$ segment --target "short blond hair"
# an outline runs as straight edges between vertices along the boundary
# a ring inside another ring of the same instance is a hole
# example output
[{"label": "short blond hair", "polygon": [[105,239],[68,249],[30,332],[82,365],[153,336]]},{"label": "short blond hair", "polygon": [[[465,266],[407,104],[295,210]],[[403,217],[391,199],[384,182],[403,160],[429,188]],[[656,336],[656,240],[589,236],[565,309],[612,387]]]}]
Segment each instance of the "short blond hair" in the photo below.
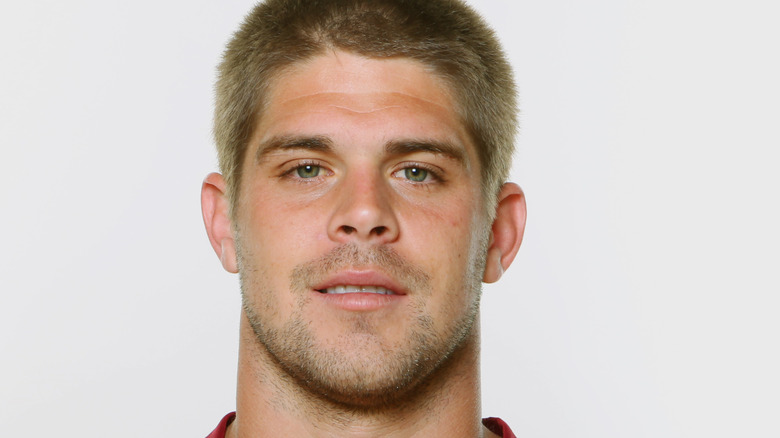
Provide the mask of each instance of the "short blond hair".
[{"label": "short blond hair", "polygon": [[242,168],[249,142],[262,111],[270,81],[284,69],[332,49],[338,49],[371,58],[403,57],[418,61],[446,80],[453,92],[458,106],[456,110],[476,147],[481,167],[482,191],[487,200],[488,214],[492,218],[497,193],[508,177],[517,129],[516,91],[511,68],[494,33],[476,12],[460,0],[268,0],[255,6],[228,44],[221,63],[217,82],[214,127],[220,170],[225,178],[232,213],[237,205]]}]

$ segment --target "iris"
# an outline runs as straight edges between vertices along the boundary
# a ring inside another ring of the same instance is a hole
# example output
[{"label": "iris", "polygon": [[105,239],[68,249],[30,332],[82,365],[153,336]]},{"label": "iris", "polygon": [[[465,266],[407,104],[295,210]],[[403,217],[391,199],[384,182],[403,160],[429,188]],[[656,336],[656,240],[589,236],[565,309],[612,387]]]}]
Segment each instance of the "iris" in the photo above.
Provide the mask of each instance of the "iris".
[{"label": "iris", "polygon": [[316,165],[304,165],[296,168],[297,175],[302,178],[313,178],[319,175],[321,167]]},{"label": "iris", "polygon": [[404,170],[404,174],[406,178],[412,181],[417,182],[422,182],[427,178],[428,174],[427,170],[416,167],[409,167]]}]

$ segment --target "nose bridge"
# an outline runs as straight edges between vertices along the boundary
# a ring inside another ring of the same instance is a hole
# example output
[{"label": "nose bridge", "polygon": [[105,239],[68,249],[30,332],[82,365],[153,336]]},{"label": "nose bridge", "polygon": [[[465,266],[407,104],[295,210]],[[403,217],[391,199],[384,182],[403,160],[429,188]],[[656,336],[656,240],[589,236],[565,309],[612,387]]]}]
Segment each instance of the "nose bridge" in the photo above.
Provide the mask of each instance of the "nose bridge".
[{"label": "nose bridge", "polygon": [[356,240],[367,241],[374,243],[387,243],[397,238],[399,229],[389,190],[388,183],[379,170],[372,169],[368,166],[362,166],[347,173],[339,183],[338,193],[334,211],[329,226],[329,233],[332,239],[340,242],[344,242]]}]

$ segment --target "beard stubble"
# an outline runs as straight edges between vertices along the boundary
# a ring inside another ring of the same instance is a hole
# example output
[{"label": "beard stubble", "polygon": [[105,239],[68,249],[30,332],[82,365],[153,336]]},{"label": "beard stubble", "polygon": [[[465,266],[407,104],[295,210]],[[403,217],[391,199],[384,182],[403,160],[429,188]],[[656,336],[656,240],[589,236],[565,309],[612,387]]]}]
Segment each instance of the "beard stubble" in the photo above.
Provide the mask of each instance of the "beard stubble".
[{"label": "beard stubble", "polygon": [[[296,298],[296,312],[280,327],[273,327],[264,320],[253,297],[275,293],[261,288],[268,283],[241,273],[242,305],[257,342],[268,352],[276,366],[299,386],[315,397],[352,409],[380,409],[401,404],[404,398],[411,398],[416,389],[443,367],[463,345],[471,334],[478,311],[481,292],[481,281],[470,268],[464,275],[462,293],[471,295],[466,309],[455,313],[458,317],[443,330],[437,330],[432,316],[426,313],[424,300],[432,294],[429,275],[400,256],[391,247],[363,247],[353,244],[345,244],[312,261],[296,266],[290,276],[290,290]],[[311,300],[311,286],[334,272],[362,267],[378,267],[409,291],[410,322],[402,341],[390,345],[378,332],[373,315],[358,314],[346,316],[339,322],[346,328],[331,347],[318,344],[311,322],[304,317],[303,310]],[[479,261],[471,268],[479,272],[485,262]],[[276,311],[265,307],[266,313]]]}]

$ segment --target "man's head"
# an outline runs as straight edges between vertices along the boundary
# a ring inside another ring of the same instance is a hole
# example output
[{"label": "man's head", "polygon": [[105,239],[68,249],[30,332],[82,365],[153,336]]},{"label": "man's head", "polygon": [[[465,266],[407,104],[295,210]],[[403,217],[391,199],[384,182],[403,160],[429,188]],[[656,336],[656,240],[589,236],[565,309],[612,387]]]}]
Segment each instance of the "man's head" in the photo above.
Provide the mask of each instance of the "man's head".
[{"label": "man's head", "polygon": [[459,0],[333,0],[305,1],[269,0],[254,7],[228,46],[219,70],[214,131],[219,155],[220,169],[226,179],[231,208],[235,208],[249,139],[263,117],[270,87],[282,72],[316,56],[337,50],[377,59],[405,58],[415,60],[444,80],[453,96],[456,111],[476,147],[480,161],[483,192],[487,200],[485,207],[492,214],[495,198],[509,171],[516,129],[516,95],[510,67],[492,31],[474,11]]},{"label": "man's head", "polygon": [[[264,373],[279,373],[276,387],[301,388],[314,397],[354,408],[375,409],[396,405],[418,392],[464,351],[478,352],[477,320],[482,281],[496,281],[515,256],[521,240],[525,213],[523,194],[515,184],[501,184],[507,173],[514,124],[514,92],[508,69],[491,34],[468,8],[450,1],[271,1],[254,9],[228,49],[218,85],[217,134],[221,165],[227,177],[211,174],[203,187],[204,218],[212,245],[228,271],[240,273],[243,299],[242,341],[254,354],[253,363],[265,363]],[[473,354],[459,363],[472,371],[477,361]]]}]

